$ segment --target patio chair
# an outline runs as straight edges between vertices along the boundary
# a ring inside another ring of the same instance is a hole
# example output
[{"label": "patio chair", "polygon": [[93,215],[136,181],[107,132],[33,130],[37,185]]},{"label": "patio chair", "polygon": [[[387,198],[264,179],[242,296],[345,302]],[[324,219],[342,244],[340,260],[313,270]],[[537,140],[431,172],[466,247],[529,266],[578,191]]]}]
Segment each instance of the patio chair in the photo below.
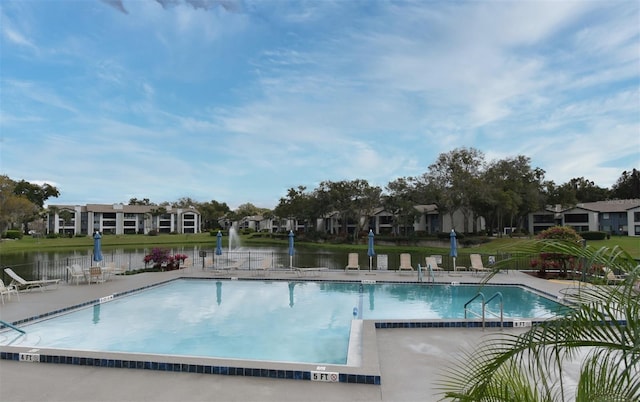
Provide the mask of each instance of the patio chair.
[{"label": "patio chair", "polygon": [[11,294],[15,294],[18,299],[19,302],[20,300],[18,291],[16,287],[12,285],[6,286],[2,280],[0,278],[0,297],[2,301],[2,304],[4,304],[4,295],[7,295],[9,301],[11,298]]},{"label": "patio chair", "polygon": [[77,264],[73,264],[72,266],[67,266],[66,268],[69,275],[70,281],[72,284],[75,280],[77,286],[79,284],[81,280],[86,280],[85,274],[81,267]]},{"label": "patio chair", "polygon": [[38,288],[43,292],[45,286],[55,285],[56,287],[61,279],[56,279],[32,280],[28,281],[21,277],[17,274],[10,268],[5,268],[4,271],[13,279],[9,286],[13,286],[19,289],[30,290],[34,288]]},{"label": "patio chair", "polygon": [[425,258],[425,267],[429,267],[430,266],[432,271],[437,272],[442,272],[444,269],[438,265],[436,258],[437,257],[432,256],[428,256],[426,257]]},{"label": "patio chair", "polygon": [[484,267],[481,255],[479,254],[470,254],[471,269],[475,272],[473,273],[480,272],[487,272],[491,270],[492,269]]},{"label": "patio chair", "polygon": [[99,266],[93,266],[89,268],[89,273],[88,280],[89,284],[94,283],[100,283],[105,282],[105,278],[104,273],[101,267]]},{"label": "patio chair", "polygon": [[414,269],[411,263],[411,254],[407,253],[401,253],[400,256],[400,266],[399,264],[398,270],[401,274],[402,271],[409,271],[413,273]]},{"label": "patio chair", "polygon": [[349,253],[348,256],[348,263],[345,268],[345,272],[354,271],[359,271],[360,268],[359,263],[359,257],[358,253]]}]

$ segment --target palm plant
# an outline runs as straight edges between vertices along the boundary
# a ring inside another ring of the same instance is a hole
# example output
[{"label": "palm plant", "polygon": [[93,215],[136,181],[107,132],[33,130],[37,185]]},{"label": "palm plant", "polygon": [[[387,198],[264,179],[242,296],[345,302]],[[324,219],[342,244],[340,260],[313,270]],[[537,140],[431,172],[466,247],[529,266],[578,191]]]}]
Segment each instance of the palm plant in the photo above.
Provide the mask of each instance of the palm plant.
[{"label": "palm plant", "polygon": [[[575,306],[568,314],[542,323],[521,334],[502,334],[489,337],[474,350],[465,352],[453,366],[444,370],[438,384],[444,400],[473,401],[640,401],[640,291],[636,287],[639,281],[640,267],[630,255],[618,248],[595,249],[570,242],[555,240],[539,240],[526,244],[520,251],[530,253],[550,252],[566,254],[581,258],[583,274],[591,264],[601,264],[627,275],[623,282],[614,286],[581,286],[565,293],[565,301]],[[488,280],[495,272],[483,280]]]}]

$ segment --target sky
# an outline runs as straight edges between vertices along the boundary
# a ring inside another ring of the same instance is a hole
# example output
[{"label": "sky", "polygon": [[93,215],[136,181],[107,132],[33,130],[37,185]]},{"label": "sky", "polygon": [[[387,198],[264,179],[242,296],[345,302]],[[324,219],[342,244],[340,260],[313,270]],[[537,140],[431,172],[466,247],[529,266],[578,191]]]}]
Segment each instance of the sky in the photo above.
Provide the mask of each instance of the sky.
[{"label": "sky", "polygon": [[127,203],[132,198],[169,203],[187,197],[199,202],[222,201],[233,209],[245,203],[272,210],[291,187],[305,186],[309,192],[322,182],[363,179],[382,188],[397,178],[423,175],[441,154],[463,147],[480,149],[487,162],[523,155],[530,158],[532,168],[540,167],[558,185],[580,176],[609,189],[625,170],[640,169],[640,1],[567,1],[191,0],[3,0],[0,4],[0,174],[38,184],[49,183],[61,192],[47,204]]}]

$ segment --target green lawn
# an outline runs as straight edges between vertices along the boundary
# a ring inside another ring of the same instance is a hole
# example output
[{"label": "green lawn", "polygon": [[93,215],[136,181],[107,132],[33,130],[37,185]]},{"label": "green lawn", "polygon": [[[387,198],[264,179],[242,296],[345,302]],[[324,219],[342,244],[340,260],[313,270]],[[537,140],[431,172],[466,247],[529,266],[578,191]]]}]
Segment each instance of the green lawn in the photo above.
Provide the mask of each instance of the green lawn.
[{"label": "green lawn", "polygon": [[[216,238],[208,233],[177,235],[169,234],[155,236],[135,235],[104,235],[101,242],[105,248],[120,247],[124,248],[185,245],[203,245],[211,248],[215,247]],[[26,236],[19,240],[3,240],[0,244],[0,254],[30,251],[74,250],[93,247],[93,239],[89,237],[82,237],[47,239],[39,239]],[[605,246],[611,248],[617,245],[626,251],[636,259],[640,259],[640,237],[613,237],[609,240],[595,241],[588,241],[588,246],[598,248]],[[516,246],[521,239],[502,238],[471,248],[459,248],[459,254],[477,253],[484,254],[493,254],[498,253],[502,250]],[[418,250],[435,254],[448,254],[448,247],[387,246],[376,245],[377,253],[390,252],[410,252]],[[345,244],[313,243],[295,243],[306,248],[319,248],[333,250],[367,250],[366,240],[359,245]],[[286,246],[288,241],[263,238],[250,239],[244,238],[242,243],[247,245],[256,244],[272,244]],[[223,239],[223,245],[228,244],[226,235]]]}]

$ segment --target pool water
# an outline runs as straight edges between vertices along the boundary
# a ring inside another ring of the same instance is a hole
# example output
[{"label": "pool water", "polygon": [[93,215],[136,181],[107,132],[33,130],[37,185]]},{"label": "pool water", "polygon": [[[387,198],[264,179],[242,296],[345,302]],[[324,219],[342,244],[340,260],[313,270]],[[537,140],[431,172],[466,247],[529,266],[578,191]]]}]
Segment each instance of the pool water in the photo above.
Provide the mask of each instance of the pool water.
[{"label": "pool water", "polygon": [[[307,363],[346,364],[351,326],[353,318],[374,320],[458,318],[464,318],[464,304],[478,292],[478,286],[460,286],[413,284],[375,284],[312,282],[191,280],[175,281],[143,291],[22,327],[28,333],[15,346],[98,351],[142,353]],[[499,291],[504,296],[505,318],[543,318],[555,316],[562,306],[519,287],[487,286],[481,290],[488,297]],[[0,344],[6,344],[10,337],[0,335]],[[496,311],[498,306],[487,306]]]}]

